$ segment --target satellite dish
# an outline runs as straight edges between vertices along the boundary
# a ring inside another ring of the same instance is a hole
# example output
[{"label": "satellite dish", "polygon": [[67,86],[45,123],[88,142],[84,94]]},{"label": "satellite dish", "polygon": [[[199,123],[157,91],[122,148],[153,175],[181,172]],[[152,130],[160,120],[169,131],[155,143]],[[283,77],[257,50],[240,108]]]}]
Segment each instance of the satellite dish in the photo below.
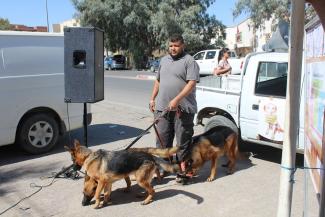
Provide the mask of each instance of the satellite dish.
[{"label": "satellite dish", "polygon": [[276,31],[272,34],[272,36],[269,40],[264,46],[263,44],[263,50],[266,51],[286,52],[288,52],[289,30],[289,24],[286,22],[282,20],[280,20],[277,27]]}]

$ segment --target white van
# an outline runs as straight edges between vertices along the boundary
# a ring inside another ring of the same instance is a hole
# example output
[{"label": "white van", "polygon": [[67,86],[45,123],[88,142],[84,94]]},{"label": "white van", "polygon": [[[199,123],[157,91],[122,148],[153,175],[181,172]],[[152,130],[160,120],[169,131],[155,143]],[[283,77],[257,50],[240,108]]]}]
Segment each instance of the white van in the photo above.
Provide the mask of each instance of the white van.
[{"label": "white van", "polygon": [[[48,151],[57,143],[59,136],[64,134],[67,129],[75,129],[83,126],[83,104],[70,103],[66,104],[64,101],[64,39],[63,34],[0,31],[0,146],[10,144],[16,143],[26,151],[33,154],[42,153]],[[87,114],[88,124],[91,122],[91,113]],[[90,112],[89,104],[87,111]]]}]

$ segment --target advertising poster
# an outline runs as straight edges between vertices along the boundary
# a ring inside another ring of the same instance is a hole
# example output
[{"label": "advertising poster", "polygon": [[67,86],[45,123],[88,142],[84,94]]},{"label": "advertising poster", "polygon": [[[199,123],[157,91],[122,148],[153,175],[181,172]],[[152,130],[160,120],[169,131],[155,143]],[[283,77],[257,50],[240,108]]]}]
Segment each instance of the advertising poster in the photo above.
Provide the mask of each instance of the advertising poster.
[{"label": "advertising poster", "polygon": [[259,113],[259,137],[261,138],[265,138],[270,141],[282,144],[284,135],[284,124],[285,116],[284,118],[285,110],[285,102],[283,99],[279,99],[270,97],[262,100],[261,101],[259,105],[260,106]]},{"label": "advertising poster", "polygon": [[[325,71],[324,38],[324,31],[320,22],[317,22],[306,29],[306,46],[305,75],[306,83],[305,116],[305,155],[308,166],[314,168],[323,168],[324,157],[323,146],[323,139],[324,134],[323,130],[324,126],[325,98]],[[317,194],[321,192],[322,184],[323,170],[317,169],[312,169],[310,171],[315,190]]]}]

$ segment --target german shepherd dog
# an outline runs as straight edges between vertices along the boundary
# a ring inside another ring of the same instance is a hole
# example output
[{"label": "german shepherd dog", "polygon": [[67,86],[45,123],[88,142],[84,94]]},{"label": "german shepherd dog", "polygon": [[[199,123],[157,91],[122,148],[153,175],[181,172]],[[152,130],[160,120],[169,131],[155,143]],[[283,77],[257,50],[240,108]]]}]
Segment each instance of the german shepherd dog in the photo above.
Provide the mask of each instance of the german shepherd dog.
[{"label": "german shepherd dog", "polygon": [[[100,149],[96,151],[94,151],[84,146],[80,145],[79,141],[75,140],[73,148],[65,147],[70,153],[74,164],[85,169],[89,178],[85,178],[85,182],[96,182],[98,185],[88,185],[91,187],[96,188],[95,195],[84,195],[83,203],[87,204],[94,196],[96,201],[93,208],[100,208],[100,194],[104,188],[104,199],[103,204],[108,203],[111,192],[112,183],[116,181],[125,178],[128,189],[131,184],[129,175],[134,174],[136,180],[139,186],[145,189],[148,195],[142,203],[144,206],[152,201],[155,192],[151,185],[152,178],[154,173],[157,173],[159,167],[169,172],[175,173],[179,171],[179,167],[177,164],[173,165],[167,163],[163,160],[152,155],[156,155],[162,157],[168,157],[174,154],[178,151],[178,147],[164,149],[154,148],[140,148],[117,151],[108,151]],[[86,191],[90,193],[94,191]]]},{"label": "german shepherd dog", "polygon": [[212,128],[206,132],[198,136],[194,136],[191,144],[187,150],[185,150],[185,154],[183,160],[185,163],[185,173],[191,172],[196,174],[206,161],[211,161],[211,165],[210,174],[207,180],[209,182],[213,181],[216,177],[217,169],[218,158],[224,155],[228,156],[228,163],[224,166],[228,166],[228,174],[232,174],[234,171],[237,155],[238,157],[238,134],[228,127],[224,126],[217,126]]}]

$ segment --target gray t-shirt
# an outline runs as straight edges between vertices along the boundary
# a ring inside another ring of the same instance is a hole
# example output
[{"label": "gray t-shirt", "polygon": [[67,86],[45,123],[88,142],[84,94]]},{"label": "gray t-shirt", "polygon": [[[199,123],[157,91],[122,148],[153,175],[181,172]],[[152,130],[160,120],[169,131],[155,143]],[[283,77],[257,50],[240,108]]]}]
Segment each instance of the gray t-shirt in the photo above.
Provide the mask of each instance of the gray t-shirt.
[{"label": "gray t-shirt", "polygon": [[[157,74],[157,79],[159,82],[159,90],[157,98],[156,107],[157,110],[161,111],[165,110],[168,106],[169,102],[173,99],[180,93],[187,83],[187,81],[192,80],[199,82],[200,77],[199,72],[199,66],[191,55],[185,54],[186,55],[174,60],[169,54],[161,59],[159,68]],[[180,105],[183,110],[188,113],[197,113],[197,104],[196,100],[195,87],[190,94],[185,97],[181,100]]]}]

